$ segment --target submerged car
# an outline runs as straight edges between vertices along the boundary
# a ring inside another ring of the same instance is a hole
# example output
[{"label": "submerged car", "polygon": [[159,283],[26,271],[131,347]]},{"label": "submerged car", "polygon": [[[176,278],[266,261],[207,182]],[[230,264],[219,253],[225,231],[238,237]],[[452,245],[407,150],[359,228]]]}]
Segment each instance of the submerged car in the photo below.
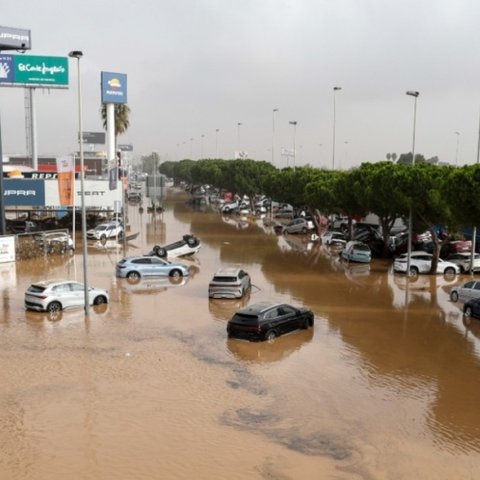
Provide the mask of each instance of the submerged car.
[{"label": "submerged car", "polygon": [[174,243],[162,246],[158,245],[155,245],[149,255],[155,255],[162,258],[170,257],[174,257],[189,256],[199,252],[201,244],[199,239],[193,235],[189,234],[185,234],[180,241],[174,242]]},{"label": "submerged car", "polygon": [[480,298],[480,281],[469,281],[463,285],[452,288],[450,293],[450,297],[451,301],[456,302],[459,300],[464,301],[474,298]]},{"label": "submerged car", "polygon": [[465,303],[463,307],[463,313],[465,317],[469,318],[471,317],[480,318],[480,298],[472,298]]},{"label": "submerged car", "polygon": [[157,256],[136,256],[134,257],[125,257],[118,262],[116,266],[116,276],[122,278],[127,278],[133,281],[139,281],[141,277],[152,276],[167,276],[175,278],[180,281],[182,276],[189,276],[189,267],[183,263],[173,262],[160,258]]},{"label": "submerged car", "polygon": [[344,248],[341,253],[341,258],[349,262],[370,263],[372,256],[370,247],[367,244],[360,241],[349,241]]},{"label": "submerged car", "polygon": [[[453,253],[448,256],[445,260],[454,263],[460,267],[461,274],[470,270],[471,258],[471,252],[459,252],[457,253]],[[475,253],[473,259],[473,272],[480,272],[480,253]]]},{"label": "submerged car", "polygon": [[64,232],[45,232],[43,233],[35,234],[34,239],[36,243],[39,247],[44,249],[48,253],[63,253],[67,251],[74,251],[74,245],[72,237],[68,233]]},{"label": "submerged car", "polygon": [[[24,303],[26,309],[39,311],[56,312],[71,307],[84,306],[85,300],[85,291],[84,284],[75,281],[61,280],[55,281],[48,281],[33,283],[28,287],[25,293]],[[87,292],[90,305],[101,305],[109,302],[109,295],[107,290],[98,288],[90,287]]]},{"label": "submerged car", "polygon": [[298,233],[305,234],[314,229],[314,225],[312,221],[302,217],[300,217],[292,220],[286,224],[283,228],[283,234],[293,234]]},{"label": "submerged car", "polygon": [[326,231],[321,237],[322,244],[327,245],[346,245],[346,237],[344,233],[340,231]]},{"label": "submerged car", "polygon": [[[433,255],[424,251],[412,251],[410,258],[410,275],[416,275],[420,273],[430,273]],[[436,273],[446,275],[450,274],[454,275],[460,273],[460,267],[452,262],[448,262],[440,258],[438,260]],[[407,273],[407,268],[408,254],[403,254],[395,259],[393,268],[395,272],[402,273]]]},{"label": "submerged car", "polygon": [[119,239],[123,238],[124,232],[123,227],[117,222],[111,222],[98,225],[93,229],[87,230],[87,239],[94,240],[106,240],[106,239],[118,237]]},{"label": "submerged car", "polygon": [[209,298],[240,298],[244,296],[246,292],[250,290],[251,286],[251,279],[249,274],[241,268],[229,267],[225,268],[220,268],[214,275],[209,284],[208,290]]},{"label": "submerged car", "polygon": [[314,326],[314,314],[310,309],[303,307],[299,308],[286,304],[275,304],[264,302],[260,302],[248,306],[238,311],[234,315],[229,321],[227,325],[227,331],[228,337],[253,341],[271,341],[279,336],[298,329],[307,329]]}]

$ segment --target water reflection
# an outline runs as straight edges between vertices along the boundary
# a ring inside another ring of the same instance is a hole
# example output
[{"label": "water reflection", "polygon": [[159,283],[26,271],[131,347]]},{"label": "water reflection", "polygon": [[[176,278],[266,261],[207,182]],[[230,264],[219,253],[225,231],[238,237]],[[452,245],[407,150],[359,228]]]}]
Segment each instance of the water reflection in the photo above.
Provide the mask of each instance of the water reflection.
[{"label": "water reflection", "polygon": [[233,316],[235,312],[244,307],[250,302],[251,294],[251,289],[244,294],[242,298],[236,299],[214,299],[210,298],[208,303],[209,311],[212,315],[214,319],[222,321],[228,320]]},{"label": "water reflection", "polygon": [[280,361],[307,345],[312,340],[314,333],[314,328],[310,328],[306,330],[298,330],[287,335],[276,338],[274,342],[251,342],[233,339],[228,339],[226,343],[228,349],[235,358],[243,362],[262,363],[268,363]]}]

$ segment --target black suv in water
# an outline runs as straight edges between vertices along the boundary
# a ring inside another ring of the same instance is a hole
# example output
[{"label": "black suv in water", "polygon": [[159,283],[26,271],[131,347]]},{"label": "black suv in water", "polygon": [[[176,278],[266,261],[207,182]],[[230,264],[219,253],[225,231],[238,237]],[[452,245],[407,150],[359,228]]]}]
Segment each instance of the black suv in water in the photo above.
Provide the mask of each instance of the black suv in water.
[{"label": "black suv in water", "polygon": [[238,311],[229,321],[227,325],[227,332],[229,337],[254,341],[271,340],[281,335],[297,329],[307,329],[314,326],[314,315],[312,311],[306,308],[297,308],[287,304],[274,304],[262,302],[250,305]]}]

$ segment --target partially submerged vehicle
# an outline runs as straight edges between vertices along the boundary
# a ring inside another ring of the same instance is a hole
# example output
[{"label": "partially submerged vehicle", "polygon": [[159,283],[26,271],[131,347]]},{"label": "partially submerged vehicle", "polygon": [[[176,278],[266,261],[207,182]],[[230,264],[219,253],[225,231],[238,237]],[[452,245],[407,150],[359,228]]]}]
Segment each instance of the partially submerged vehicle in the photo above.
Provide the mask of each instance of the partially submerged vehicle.
[{"label": "partially submerged vehicle", "polygon": [[195,254],[199,251],[201,247],[201,243],[199,239],[195,236],[191,234],[186,234],[182,236],[182,240],[163,246],[155,245],[152,250],[148,255],[155,255],[161,258],[181,257]]},{"label": "partially submerged vehicle", "polygon": [[366,244],[360,241],[349,241],[344,248],[341,253],[341,258],[349,262],[370,263],[372,256],[370,247]]}]

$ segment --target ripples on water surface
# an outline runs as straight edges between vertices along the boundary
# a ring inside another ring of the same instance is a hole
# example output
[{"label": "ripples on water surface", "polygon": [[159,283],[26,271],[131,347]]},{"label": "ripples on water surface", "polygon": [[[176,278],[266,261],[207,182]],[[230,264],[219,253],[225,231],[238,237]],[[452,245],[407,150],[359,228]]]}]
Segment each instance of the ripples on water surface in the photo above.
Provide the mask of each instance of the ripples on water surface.
[{"label": "ripples on water surface", "polygon": [[[343,265],[330,252],[299,237],[278,237],[262,227],[261,222],[239,223],[235,217],[223,220],[217,213],[192,211],[179,194],[172,198],[165,213],[154,220],[130,207],[131,231],[141,231],[138,239],[129,248],[128,254],[147,253],[154,244],[172,243],[190,230],[204,242],[198,257],[187,260],[194,274],[179,286],[162,279],[132,284],[114,277],[114,267],[123,251],[89,247],[89,283],[110,289],[111,302],[85,319],[82,310],[66,311],[58,318],[23,310],[23,291],[33,279],[67,277],[82,280],[82,255],[18,262],[2,285],[0,338],[0,478],[11,479],[228,479],[403,479],[476,478],[480,476],[479,353],[480,322],[462,323],[461,305],[448,302],[450,286],[463,280],[421,277],[406,289],[405,278],[392,275],[386,262],[374,262],[369,268]],[[273,343],[249,343],[226,339],[226,323],[235,310],[261,298],[310,306],[316,314],[315,328],[279,338]],[[247,298],[231,302],[207,300],[207,284],[219,264],[242,264],[252,276],[254,287]]]}]

